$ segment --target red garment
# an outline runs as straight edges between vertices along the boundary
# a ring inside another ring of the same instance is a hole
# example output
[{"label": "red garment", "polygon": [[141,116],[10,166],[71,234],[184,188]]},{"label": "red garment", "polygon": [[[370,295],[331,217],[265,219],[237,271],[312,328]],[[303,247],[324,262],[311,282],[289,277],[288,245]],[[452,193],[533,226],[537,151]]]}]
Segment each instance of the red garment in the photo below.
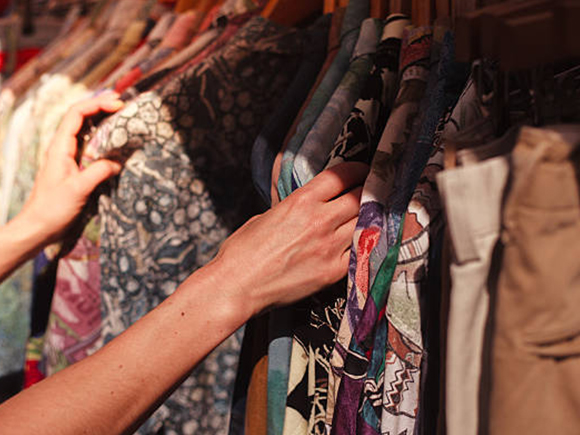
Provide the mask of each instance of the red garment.
[{"label": "red garment", "polygon": [[[29,48],[21,49],[17,51],[17,58],[15,70],[16,71],[26,63],[40,53],[41,48]],[[6,62],[7,53],[2,51],[0,54],[0,71],[4,71],[5,66]],[[1,9],[1,2],[0,7]]]},{"label": "red garment", "polygon": [[25,360],[24,379],[24,386],[23,384],[24,389],[28,388],[37,383],[43,380],[46,376],[41,371],[39,366],[40,362],[35,360]]}]

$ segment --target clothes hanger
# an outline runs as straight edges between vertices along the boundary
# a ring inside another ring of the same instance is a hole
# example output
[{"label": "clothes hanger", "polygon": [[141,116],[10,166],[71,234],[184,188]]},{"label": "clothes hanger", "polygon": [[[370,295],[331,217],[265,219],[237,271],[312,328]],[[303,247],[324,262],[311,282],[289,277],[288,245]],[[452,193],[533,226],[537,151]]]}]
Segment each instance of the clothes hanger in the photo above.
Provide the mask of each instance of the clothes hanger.
[{"label": "clothes hanger", "polygon": [[481,56],[491,58],[497,58],[501,43],[499,38],[501,22],[510,18],[526,17],[527,15],[545,11],[545,9],[554,3],[550,0],[533,0],[523,3],[507,3],[492,9],[483,12],[480,18],[480,50]]},{"label": "clothes hanger", "polygon": [[25,0],[22,4],[22,33],[25,35],[29,35],[33,34],[35,29],[32,11],[31,0]]},{"label": "clothes hanger", "polygon": [[520,97],[529,99],[529,118],[534,125],[544,125],[547,119],[553,119],[558,109],[553,106],[558,104],[555,98],[545,98],[549,96],[555,97],[555,88],[548,85],[555,83],[553,65],[568,59],[580,59],[580,45],[577,40],[577,27],[580,17],[580,0],[553,0],[547,4],[534,7],[533,12],[528,11],[499,19],[495,36],[503,42],[497,46],[498,71],[499,77],[503,77],[495,99],[495,111],[497,115],[498,134],[503,133],[510,123],[510,90],[510,77],[520,78],[521,88]]},{"label": "clothes hanger", "polygon": [[370,5],[370,17],[374,18],[383,19],[388,16],[390,12],[389,7],[389,0],[371,0]]},{"label": "clothes hanger", "polygon": [[578,39],[578,23],[580,19],[580,0],[553,0],[533,12],[500,20],[497,34],[501,41],[506,42],[499,44],[498,58],[501,70],[508,71],[533,68],[541,65],[557,62],[567,59],[580,57],[580,43]]},{"label": "clothes hanger", "polygon": [[178,0],[175,6],[174,11],[177,13],[182,13],[188,11],[188,10],[197,9],[197,8],[201,2],[201,0]]},{"label": "clothes hanger", "polygon": [[452,16],[451,11],[451,4],[449,0],[436,0],[435,3],[435,17],[438,19],[449,18]]},{"label": "clothes hanger", "polygon": [[412,0],[389,0],[389,13],[393,14],[394,13],[399,13],[404,14],[410,17],[412,13]]},{"label": "clothes hanger", "polygon": [[481,22],[482,18],[486,13],[493,14],[496,9],[500,9],[511,4],[523,4],[527,0],[514,0],[505,4],[496,4],[476,9],[473,1],[468,2],[462,1],[457,1],[453,3],[453,12],[455,17],[456,47],[456,56],[458,61],[463,62],[470,62],[481,57],[480,48],[480,42]]},{"label": "clothes hanger", "polygon": [[412,10],[411,14],[412,18],[412,22],[417,26],[428,26],[432,24],[434,20],[434,15],[433,6],[431,0],[412,0]]},{"label": "clothes hanger", "polygon": [[534,13],[544,12],[555,6],[561,0],[514,0],[495,4],[464,13],[456,18],[456,54],[458,61],[469,62],[484,56],[497,59],[499,47],[503,42],[500,36],[499,27],[501,23],[510,18],[516,19],[521,18],[526,21],[524,17]]},{"label": "clothes hanger", "polygon": [[334,13],[337,7],[336,1],[334,0],[324,0],[323,11],[324,14],[333,13]]},{"label": "clothes hanger", "polygon": [[261,16],[282,25],[289,26],[294,26],[304,21],[317,13],[320,13],[324,8],[324,0],[269,0],[262,12]]},{"label": "clothes hanger", "polygon": [[200,12],[205,16],[214,6],[222,2],[221,0],[217,1],[213,0],[199,0],[197,5],[196,5],[195,9]]}]

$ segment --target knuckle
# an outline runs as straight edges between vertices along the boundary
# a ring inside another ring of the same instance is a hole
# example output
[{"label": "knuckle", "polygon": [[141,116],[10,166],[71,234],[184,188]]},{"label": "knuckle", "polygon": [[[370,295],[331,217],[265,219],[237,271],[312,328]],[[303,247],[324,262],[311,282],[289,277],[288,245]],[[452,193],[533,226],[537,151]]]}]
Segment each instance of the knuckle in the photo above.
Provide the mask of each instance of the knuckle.
[{"label": "knuckle", "polygon": [[323,240],[327,239],[330,231],[331,231],[330,224],[331,221],[327,213],[313,213],[309,218],[313,232],[316,236],[321,238]]},{"label": "knuckle", "polygon": [[323,183],[330,185],[337,185],[341,184],[341,179],[339,175],[336,171],[331,168],[320,173],[321,181]]},{"label": "knuckle", "polygon": [[303,188],[298,190],[291,194],[288,198],[288,202],[291,207],[301,213],[307,213],[311,209],[313,204],[313,200],[312,195],[310,189]]}]

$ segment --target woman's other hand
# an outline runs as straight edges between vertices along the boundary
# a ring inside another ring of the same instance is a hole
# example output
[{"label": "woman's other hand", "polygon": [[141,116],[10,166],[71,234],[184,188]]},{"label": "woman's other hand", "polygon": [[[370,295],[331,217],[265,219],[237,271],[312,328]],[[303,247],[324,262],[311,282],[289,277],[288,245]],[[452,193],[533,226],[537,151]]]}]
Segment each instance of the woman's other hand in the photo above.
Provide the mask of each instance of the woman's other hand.
[{"label": "woman's other hand", "polygon": [[80,129],[86,116],[97,114],[101,111],[114,112],[124,106],[117,93],[107,92],[94,98],[78,103],[71,108],[62,120],[46,153],[43,164],[38,174],[32,191],[19,217],[21,219],[26,219],[30,226],[38,231],[38,236],[45,244],[56,241],[61,237],[69,225],[81,211],[92,191],[103,181],[120,172],[121,164],[107,160],[98,160],[82,171],[76,163],[77,141],[76,136]]}]

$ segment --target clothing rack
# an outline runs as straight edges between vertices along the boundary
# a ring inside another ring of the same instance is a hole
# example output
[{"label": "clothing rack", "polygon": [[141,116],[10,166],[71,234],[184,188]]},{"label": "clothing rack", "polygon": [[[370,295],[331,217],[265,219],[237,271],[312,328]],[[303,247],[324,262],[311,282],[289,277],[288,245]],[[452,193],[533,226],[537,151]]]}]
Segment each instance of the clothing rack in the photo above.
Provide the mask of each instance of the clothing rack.
[{"label": "clothing rack", "polygon": [[[256,317],[214,351],[137,433],[181,433],[246,435],[337,435],[395,433],[466,435],[512,433],[579,432],[580,420],[573,407],[579,399],[576,322],[572,310],[578,300],[575,238],[580,235],[575,199],[576,146],[580,143],[580,44],[575,27],[580,20],[580,2],[576,0],[186,0],[70,1],[71,10],[55,39],[15,72],[4,71],[0,96],[0,225],[16,214],[22,205],[62,116],[75,103],[111,88],[127,103],[120,112],[89,117],[80,132],[78,162],[84,168],[103,156],[126,165],[118,178],[101,186],[64,242],[51,246],[0,286],[0,309],[0,342],[0,391],[16,390],[14,379],[23,379],[27,387],[93,353],[168,296],[191,273],[211,260],[227,236],[253,215],[275,205],[319,173],[345,161],[363,161],[372,167],[364,187],[347,278],[301,303]],[[43,21],[28,1],[18,6],[23,19],[22,34],[40,30]],[[530,401],[514,399],[511,390],[530,396]],[[551,384],[540,385],[537,378],[545,375]],[[527,206],[545,211],[534,215]]]}]

